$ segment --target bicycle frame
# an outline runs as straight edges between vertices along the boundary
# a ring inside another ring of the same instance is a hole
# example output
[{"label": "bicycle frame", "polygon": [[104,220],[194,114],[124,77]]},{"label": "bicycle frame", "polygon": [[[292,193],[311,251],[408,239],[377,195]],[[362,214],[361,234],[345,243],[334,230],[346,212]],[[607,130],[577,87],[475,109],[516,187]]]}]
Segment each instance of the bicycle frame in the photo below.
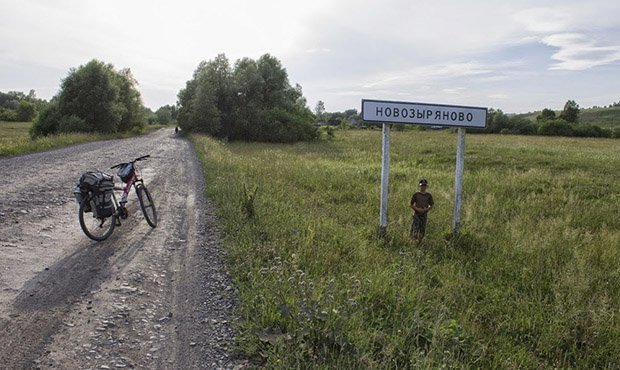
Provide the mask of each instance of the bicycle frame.
[{"label": "bicycle frame", "polygon": [[143,185],[143,179],[139,177],[139,171],[137,167],[134,162],[134,170],[129,181],[125,183],[122,187],[114,187],[114,190],[117,191],[122,190],[122,194],[119,202],[116,197],[116,193],[113,193],[113,197],[116,208],[117,216],[117,222],[120,226],[120,218],[127,218],[126,212],[127,212],[125,205],[127,202],[128,196],[130,192],[132,186],[136,187],[138,184]]},{"label": "bicycle frame", "polygon": [[135,183],[139,182],[142,183],[142,179],[139,179],[137,175],[137,170],[134,170],[134,172],[132,176],[128,182],[121,188],[115,188],[115,190],[123,190],[123,191],[120,202],[121,203],[123,204],[127,202],[127,198],[131,189],[132,186],[135,186]]}]

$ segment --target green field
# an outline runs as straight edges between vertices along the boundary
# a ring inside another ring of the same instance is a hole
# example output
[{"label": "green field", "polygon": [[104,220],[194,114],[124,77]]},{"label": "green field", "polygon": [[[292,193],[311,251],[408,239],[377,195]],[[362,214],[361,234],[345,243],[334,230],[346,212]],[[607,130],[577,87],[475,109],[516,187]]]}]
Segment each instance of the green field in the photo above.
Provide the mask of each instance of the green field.
[{"label": "green field", "polygon": [[15,154],[16,148],[25,146],[30,140],[29,129],[32,123],[28,122],[6,122],[0,121],[0,156],[6,155]]},{"label": "green field", "polygon": [[[615,140],[482,135],[467,135],[461,238],[450,238],[456,135],[447,131],[405,131],[392,133],[389,224],[387,241],[376,239],[379,214],[381,139],[380,131],[337,131],[335,140],[290,145],[223,143],[201,135],[192,138],[204,163],[209,195],[216,203],[228,252],[228,260],[241,300],[240,349],[266,367],[399,368],[437,367],[478,368],[614,368],[620,357],[620,183],[620,142]],[[426,177],[435,200],[424,244],[414,245],[408,237],[410,218],[409,200],[421,176]]]},{"label": "green field", "polygon": [[[29,134],[29,130],[32,124],[31,122],[4,122],[0,121],[0,157],[5,156],[37,152],[88,142],[133,136],[141,134],[137,132],[131,132],[107,135],[101,134],[71,133],[47,136],[32,140]],[[156,125],[149,125],[143,132],[147,132],[166,126]]]}]

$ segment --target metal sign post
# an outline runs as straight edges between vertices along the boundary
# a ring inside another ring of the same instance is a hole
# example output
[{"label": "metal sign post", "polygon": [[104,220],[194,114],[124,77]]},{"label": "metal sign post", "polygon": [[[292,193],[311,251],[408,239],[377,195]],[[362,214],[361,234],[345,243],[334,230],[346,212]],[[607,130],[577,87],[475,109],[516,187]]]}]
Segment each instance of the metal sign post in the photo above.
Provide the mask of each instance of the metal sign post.
[{"label": "metal sign post", "polygon": [[460,223],[460,214],[462,198],[462,186],[464,166],[465,137],[465,129],[460,127],[459,126],[457,133],[457,148],[455,172],[455,202],[453,211],[452,230],[455,235],[459,233]]},{"label": "metal sign post", "polygon": [[379,237],[385,237],[387,233],[388,219],[387,220],[388,200],[388,188],[389,172],[390,150],[390,133],[391,125],[383,123],[382,132],[382,155],[381,190],[380,219]]},{"label": "metal sign post", "polygon": [[454,234],[458,234],[460,226],[460,214],[462,199],[462,182],[464,169],[465,127],[478,128],[486,128],[487,108],[408,102],[400,102],[362,99],[362,117],[363,121],[383,123],[382,156],[381,195],[380,223],[379,234],[383,236],[387,234],[388,189],[390,138],[390,123],[413,124],[446,127],[457,127],[457,155],[455,173],[455,202],[453,211],[452,230]]}]

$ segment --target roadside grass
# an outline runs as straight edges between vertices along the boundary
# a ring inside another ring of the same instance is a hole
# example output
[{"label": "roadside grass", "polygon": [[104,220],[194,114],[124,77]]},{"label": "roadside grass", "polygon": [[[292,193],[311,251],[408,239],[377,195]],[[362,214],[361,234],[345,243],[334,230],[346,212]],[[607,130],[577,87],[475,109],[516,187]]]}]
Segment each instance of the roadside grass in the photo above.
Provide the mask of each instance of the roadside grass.
[{"label": "roadside grass", "polygon": [[95,141],[112,139],[125,138],[147,133],[166,126],[156,125],[149,125],[143,130],[139,132],[131,132],[116,134],[110,134],[106,135],[100,134],[73,133],[47,136],[35,139],[30,139],[29,130],[32,124],[31,122],[0,122],[0,157],[5,156],[16,155],[43,151],[78,144]]},{"label": "roadside grass", "polygon": [[[458,238],[450,237],[453,197],[456,135],[449,132],[415,131],[392,132],[388,239],[378,240],[381,134],[377,131],[337,131],[335,140],[295,144],[223,143],[204,136],[191,136],[205,170],[208,196],[215,201],[225,235],[229,265],[241,299],[239,348],[265,367],[370,368],[572,368],[609,368],[618,366],[620,331],[620,144],[617,140],[483,135],[467,135],[461,234]],[[410,218],[409,200],[420,177],[426,177],[435,200],[424,243],[416,246],[408,237]]]}]

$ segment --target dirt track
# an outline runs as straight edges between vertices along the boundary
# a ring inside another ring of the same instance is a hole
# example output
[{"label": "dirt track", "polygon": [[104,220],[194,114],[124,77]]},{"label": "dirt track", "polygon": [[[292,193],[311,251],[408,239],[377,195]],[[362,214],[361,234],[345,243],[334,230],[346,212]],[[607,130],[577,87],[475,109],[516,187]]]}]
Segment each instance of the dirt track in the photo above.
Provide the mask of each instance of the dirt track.
[{"label": "dirt track", "polygon": [[[225,268],[212,204],[203,197],[204,182],[200,165],[189,143],[174,136],[173,130],[160,130],[147,136],[80,145],[53,151],[0,160],[0,334],[0,368],[24,368],[226,368],[243,367],[246,362],[230,354],[226,347],[235,334],[232,328],[235,293]],[[159,223],[154,230],[144,221],[134,192],[129,197],[129,216],[107,241],[96,243],[81,232],[77,217],[77,206],[73,198],[72,189],[81,172],[93,168],[108,169],[111,165],[149,153],[153,158],[139,163],[143,176],[157,207]]]}]

